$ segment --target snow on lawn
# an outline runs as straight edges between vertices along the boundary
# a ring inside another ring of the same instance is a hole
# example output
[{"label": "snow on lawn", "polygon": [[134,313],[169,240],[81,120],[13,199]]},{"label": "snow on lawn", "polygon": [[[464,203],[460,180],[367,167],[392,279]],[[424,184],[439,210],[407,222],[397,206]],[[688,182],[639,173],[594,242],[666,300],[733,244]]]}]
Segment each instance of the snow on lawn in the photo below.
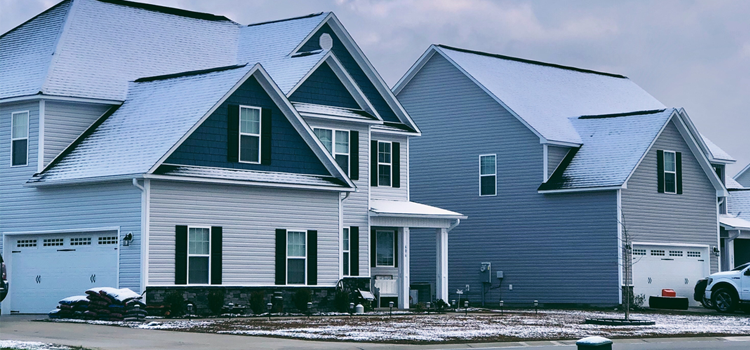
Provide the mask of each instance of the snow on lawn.
[{"label": "snow on lawn", "polygon": [[705,315],[633,314],[631,318],[652,320],[657,323],[652,326],[606,326],[582,324],[586,318],[622,318],[620,313],[564,310],[543,310],[536,314],[532,311],[524,310],[489,314],[433,314],[381,316],[342,317],[318,316],[308,319],[303,317],[268,319],[259,317],[226,319],[192,320],[151,320],[145,323],[95,322],[99,324],[109,324],[135,328],[245,335],[270,336],[310,339],[390,342],[502,341],[508,340],[575,339],[595,335],[613,338],[703,335],[750,335],[750,318],[739,316]]},{"label": "snow on lawn", "polygon": [[58,345],[36,342],[17,341],[11,340],[0,340],[0,349],[8,348],[13,349],[38,350],[67,350],[71,349],[70,347]]}]

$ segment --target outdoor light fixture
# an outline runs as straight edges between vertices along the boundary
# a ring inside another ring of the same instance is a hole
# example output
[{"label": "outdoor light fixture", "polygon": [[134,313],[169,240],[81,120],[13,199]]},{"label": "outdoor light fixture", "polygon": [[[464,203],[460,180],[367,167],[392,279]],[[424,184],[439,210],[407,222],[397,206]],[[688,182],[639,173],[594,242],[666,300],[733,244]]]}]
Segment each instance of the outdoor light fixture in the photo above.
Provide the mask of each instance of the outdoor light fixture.
[{"label": "outdoor light fixture", "polygon": [[267,306],[269,321],[271,320],[271,312],[273,305],[270,301],[268,304],[267,302]]},{"label": "outdoor light fixture", "polygon": [[431,302],[427,301],[429,302],[426,302],[426,308],[428,315],[431,307]]},{"label": "outdoor light fixture", "polygon": [[465,312],[465,316],[468,316],[468,312],[469,302],[467,299],[466,301],[464,301]]},{"label": "outdoor light fixture", "polygon": [[129,246],[133,240],[134,239],[133,236],[132,232],[128,232],[123,238],[123,242],[122,240],[123,246]]},{"label": "outdoor light fixture", "polygon": [[504,301],[502,300],[499,301],[499,306],[501,310],[501,315],[505,314],[504,313],[504,309],[503,311],[504,305]]},{"label": "outdoor light fixture", "polygon": [[716,256],[720,256],[720,250],[718,246],[712,246],[712,250],[714,255]]},{"label": "outdoor light fixture", "polygon": [[535,314],[538,313],[538,300],[534,300],[533,305],[534,303],[535,310]]},{"label": "outdoor light fixture", "polygon": [[310,317],[313,305],[312,302],[308,301],[307,304],[307,306],[308,320]]},{"label": "outdoor light fixture", "polygon": [[188,317],[190,318],[193,314],[194,309],[194,305],[192,303],[188,303],[187,306]]},{"label": "outdoor light fixture", "polygon": [[391,301],[389,303],[389,317],[392,317],[392,309],[394,305],[394,303],[395,302]]}]

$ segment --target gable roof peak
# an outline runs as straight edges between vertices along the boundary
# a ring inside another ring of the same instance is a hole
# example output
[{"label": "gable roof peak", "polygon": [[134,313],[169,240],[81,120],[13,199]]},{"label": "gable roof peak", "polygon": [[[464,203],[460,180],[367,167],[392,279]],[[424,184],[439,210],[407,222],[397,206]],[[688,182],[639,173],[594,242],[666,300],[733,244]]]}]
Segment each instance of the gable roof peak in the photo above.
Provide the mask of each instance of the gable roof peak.
[{"label": "gable roof peak", "polygon": [[310,18],[327,15],[330,12],[316,12],[318,13],[314,13],[306,15],[275,20],[261,22],[249,24],[248,23],[247,27],[258,26],[276,23],[296,20]]},{"label": "gable roof peak", "polygon": [[150,11],[157,12],[191,18],[212,21],[227,21],[237,23],[224,16],[209,13],[193,11],[170,7],[144,3],[122,0],[96,0],[101,2],[142,9]]}]

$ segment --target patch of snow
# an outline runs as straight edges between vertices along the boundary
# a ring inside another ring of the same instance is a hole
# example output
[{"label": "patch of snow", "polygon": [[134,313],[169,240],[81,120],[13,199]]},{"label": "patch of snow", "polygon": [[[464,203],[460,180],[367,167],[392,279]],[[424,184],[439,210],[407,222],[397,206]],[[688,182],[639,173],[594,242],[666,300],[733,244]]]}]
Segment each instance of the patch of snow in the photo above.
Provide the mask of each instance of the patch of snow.
[{"label": "patch of snow", "polygon": [[70,347],[45,343],[37,342],[22,341],[8,340],[0,340],[0,348],[22,349],[33,350],[66,350],[71,349]]}]

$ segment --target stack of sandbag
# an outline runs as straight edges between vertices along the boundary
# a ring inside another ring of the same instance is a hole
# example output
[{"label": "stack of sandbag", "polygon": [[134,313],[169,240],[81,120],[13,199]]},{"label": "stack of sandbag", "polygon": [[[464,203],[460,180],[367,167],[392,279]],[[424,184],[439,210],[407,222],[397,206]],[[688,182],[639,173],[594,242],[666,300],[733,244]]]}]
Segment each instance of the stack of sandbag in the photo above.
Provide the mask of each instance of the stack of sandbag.
[{"label": "stack of sandbag", "polygon": [[126,288],[120,289],[105,287],[93,288],[86,291],[87,297],[89,301],[89,306],[87,311],[83,316],[93,319],[113,321],[123,321],[126,317],[131,321],[142,321],[145,317],[145,313],[138,312],[141,308],[145,310],[145,305],[141,300],[140,294],[136,293],[131,290]]},{"label": "stack of sandbag", "polygon": [[125,302],[125,308],[124,321],[136,321],[140,322],[144,321],[147,315],[146,306],[140,298],[135,299],[131,299]]},{"label": "stack of sandbag", "polygon": [[49,318],[75,318],[79,319],[84,318],[85,313],[88,309],[89,305],[89,299],[85,296],[72,296],[60,300],[57,308],[49,313]]}]

